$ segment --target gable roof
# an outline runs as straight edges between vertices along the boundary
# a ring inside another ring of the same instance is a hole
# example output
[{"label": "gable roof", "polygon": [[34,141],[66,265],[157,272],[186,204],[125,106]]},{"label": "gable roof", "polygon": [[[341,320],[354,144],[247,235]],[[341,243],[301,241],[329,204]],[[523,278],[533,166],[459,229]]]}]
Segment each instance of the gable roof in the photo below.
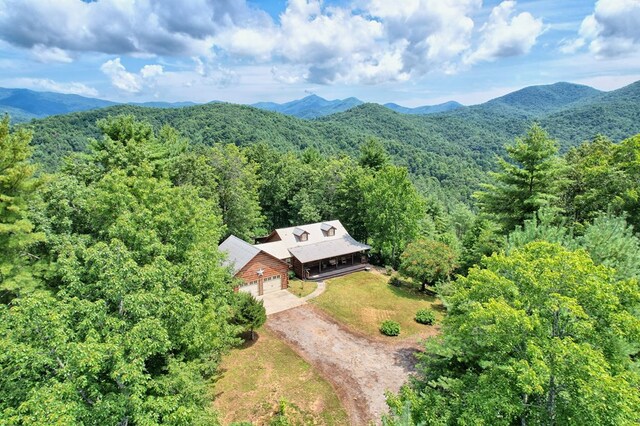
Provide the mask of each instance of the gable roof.
[{"label": "gable roof", "polygon": [[[306,244],[312,244],[317,242],[326,241],[329,239],[340,238],[349,234],[339,220],[334,220],[332,221],[328,221],[277,229],[271,234],[277,234],[280,240],[284,242],[287,247],[291,247]],[[296,238],[304,232],[308,233],[308,237],[307,241],[301,242]],[[327,236],[324,232],[332,227],[335,228],[335,235],[331,236]]]},{"label": "gable roof", "polygon": [[[360,243],[351,237],[338,219],[332,221],[322,222],[285,228],[276,229],[271,235],[277,235],[280,240],[255,245],[255,247],[279,259],[285,259],[293,256],[303,263],[330,257],[343,255],[370,249],[368,245]],[[308,233],[308,240],[300,241],[297,237],[304,232]],[[334,235],[328,235],[327,230],[335,229]]]},{"label": "gable roof", "polygon": [[331,229],[335,229],[335,227],[329,223],[323,222],[320,227],[322,231],[329,231]]},{"label": "gable roof", "polygon": [[250,262],[261,250],[258,248],[248,243],[233,235],[231,235],[219,246],[219,250],[227,253],[227,258],[223,264],[232,268],[234,275]]}]

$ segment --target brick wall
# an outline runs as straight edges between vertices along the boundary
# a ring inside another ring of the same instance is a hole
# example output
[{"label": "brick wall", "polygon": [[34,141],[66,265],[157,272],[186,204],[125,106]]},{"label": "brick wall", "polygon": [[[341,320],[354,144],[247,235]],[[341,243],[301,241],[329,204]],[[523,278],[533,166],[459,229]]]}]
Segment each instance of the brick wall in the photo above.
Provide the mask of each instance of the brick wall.
[{"label": "brick wall", "polygon": [[[247,283],[258,280],[258,285],[260,290],[260,294],[262,294],[263,279],[276,275],[281,275],[281,288],[284,289],[288,288],[288,272],[289,268],[287,264],[274,257],[263,252],[260,252],[242,269],[236,273],[236,277],[243,279]],[[257,271],[261,269],[265,272],[260,277],[257,272]]]}]

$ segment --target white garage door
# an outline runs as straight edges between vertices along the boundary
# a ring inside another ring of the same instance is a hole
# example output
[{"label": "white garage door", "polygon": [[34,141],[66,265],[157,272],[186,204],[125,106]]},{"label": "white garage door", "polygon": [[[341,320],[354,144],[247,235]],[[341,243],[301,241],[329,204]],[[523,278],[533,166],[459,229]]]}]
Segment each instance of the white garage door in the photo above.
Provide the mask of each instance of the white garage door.
[{"label": "white garage door", "polygon": [[281,276],[279,275],[275,275],[277,276],[268,277],[263,280],[263,291],[265,294],[268,293],[281,290]]},{"label": "white garage door", "polygon": [[258,285],[258,281],[253,281],[246,285],[244,285],[239,287],[239,291],[251,293],[254,296],[259,296],[258,292],[259,290]]}]

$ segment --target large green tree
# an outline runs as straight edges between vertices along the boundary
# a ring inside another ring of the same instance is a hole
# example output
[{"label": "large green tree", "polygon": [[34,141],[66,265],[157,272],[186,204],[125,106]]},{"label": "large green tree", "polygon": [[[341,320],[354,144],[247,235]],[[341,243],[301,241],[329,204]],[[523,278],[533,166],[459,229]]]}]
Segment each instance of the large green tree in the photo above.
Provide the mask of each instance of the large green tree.
[{"label": "large green tree", "polygon": [[394,416],[388,423],[397,424],[452,425],[473,424],[512,425],[516,424],[539,425],[588,424],[609,425],[629,425],[637,423],[640,376],[634,360],[639,348],[640,320],[636,314],[640,299],[640,287],[637,280],[618,280],[614,270],[594,264],[585,251],[570,251],[556,244],[536,242],[514,251],[510,255],[498,254],[484,260],[485,268],[472,268],[467,277],[458,279],[444,300],[449,312],[444,320],[441,338],[429,342],[426,353],[420,357],[418,377],[389,400]]},{"label": "large green tree", "polygon": [[34,178],[35,166],[30,163],[31,151],[29,144],[31,140],[31,133],[23,129],[12,132],[10,128],[8,117],[4,117],[0,122],[0,303],[7,303],[14,297],[22,292],[34,289],[36,285],[33,275],[33,265],[36,258],[30,250],[36,242],[41,241],[43,237],[42,233],[34,232],[33,225],[28,216],[28,205],[38,181]]},{"label": "large green tree", "polygon": [[484,190],[475,194],[482,211],[495,218],[507,232],[521,225],[543,206],[556,204],[562,179],[560,177],[563,170],[560,159],[556,154],[558,149],[557,145],[538,124],[534,124],[523,138],[517,138],[514,144],[506,146],[508,160],[499,157],[498,164],[502,171],[492,174],[495,183],[482,185]]},{"label": "large green tree", "polygon": [[432,285],[441,280],[449,279],[457,264],[457,254],[453,249],[443,242],[432,240],[422,239],[413,242],[408,245],[402,254],[400,263],[399,272],[406,276],[414,279],[421,284],[421,290],[425,291],[427,285]]},{"label": "large green tree", "polygon": [[122,116],[101,123],[105,133],[89,156],[76,158],[62,174],[53,177],[41,192],[39,208],[33,222],[48,235],[40,254],[52,263],[43,281],[47,291],[16,298],[10,307],[0,308],[0,416],[9,424],[59,424],[182,425],[215,423],[208,388],[221,355],[236,341],[237,326],[232,325],[234,295],[229,275],[216,246],[224,228],[215,203],[200,196],[197,188],[190,185],[175,186],[165,175],[173,156],[146,125]]},{"label": "large green tree", "polygon": [[400,255],[408,243],[412,241],[417,237],[421,221],[425,216],[423,200],[410,180],[406,168],[394,166],[385,166],[366,181],[365,190],[365,201],[366,227],[373,249],[382,256],[384,260],[397,267]]}]

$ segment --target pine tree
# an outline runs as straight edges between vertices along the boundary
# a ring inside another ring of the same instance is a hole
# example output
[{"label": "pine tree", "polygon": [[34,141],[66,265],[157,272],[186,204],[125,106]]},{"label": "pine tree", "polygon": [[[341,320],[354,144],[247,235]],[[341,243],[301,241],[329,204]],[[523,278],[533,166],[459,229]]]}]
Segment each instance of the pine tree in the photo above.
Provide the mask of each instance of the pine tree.
[{"label": "pine tree", "polygon": [[32,135],[27,131],[23,129],[11,132],[8,116],[0,122],[0,301],[7,303],[13,298],[22,292],[34,288],[35,282],[32,276],[32,265],[35,258],[30,255],[29,249],[35,243],[43,239],[43,234],[33,232],[33,225],[29,219],[27,210],[29,199],[37,185],[38,181],[34,178],[35,166],[29,162],[32,151],[29,145]]},{"label": "pine tree", "polygon": [[558,148],[556,144],[539,125],[534,124],[524,138],[517,138],[514,144],[506,147],[510,162],[502,158],[498,159],[501,172],[491,173],[496,183],[483,185],[484,191],[475,194],[482,211],[495,218],[502,226],[506,232],[524,224],[525,219],[530,219],[541,207],[554,205],[558,197],[560,181],[559,177],[564,168],[557,154]]}]

